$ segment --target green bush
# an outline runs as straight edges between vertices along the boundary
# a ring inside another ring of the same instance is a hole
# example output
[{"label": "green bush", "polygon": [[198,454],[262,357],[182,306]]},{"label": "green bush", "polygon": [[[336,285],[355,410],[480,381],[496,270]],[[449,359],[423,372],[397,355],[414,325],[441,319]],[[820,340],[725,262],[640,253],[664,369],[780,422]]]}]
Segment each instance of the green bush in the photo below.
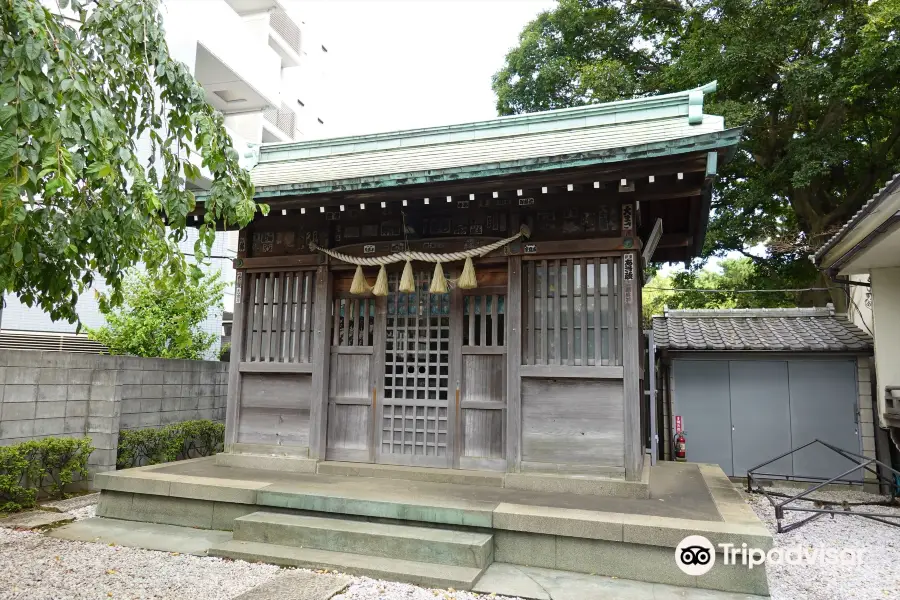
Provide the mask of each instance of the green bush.
[{"label": "green bush", "polygon": [[160,428],[155,428],[121,431],[119,437],[117,464],[119,468],[128,468],[200,457],[209,456],[221,451],[224,444],[224,424],[206,420],[195,420],[173,424]]},{"label": "green bush", "polygon": [[89,456],[94,449],[89,438],[49,438],[0,447],[0,512],[10,512],[32,507],[39,497],[63,498],[65,494],[65,487],[74,481],[75,476],[88,477],[87,464]]}]

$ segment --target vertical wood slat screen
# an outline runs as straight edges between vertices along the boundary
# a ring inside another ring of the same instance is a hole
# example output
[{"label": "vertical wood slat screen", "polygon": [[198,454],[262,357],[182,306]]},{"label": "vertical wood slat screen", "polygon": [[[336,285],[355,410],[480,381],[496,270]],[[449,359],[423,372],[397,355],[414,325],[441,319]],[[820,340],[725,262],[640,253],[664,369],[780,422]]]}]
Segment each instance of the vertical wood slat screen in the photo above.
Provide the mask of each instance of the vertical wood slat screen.
[{"label": "vertical wood slat screen", "polygon": [[354,296],[337,297],[333,300],[332,321],[332,346],[337,347],[360,346],[372,346],[374,342],[375,298],[361,298]]},{"label": "vertical wood slat screen", "polygon": [[505,345],[505,294],[475,294],[463,296],[463,346],[488,347],[501,347]]},{"label": "vertical wood slat screen", "polygon": [[529,261],[523,264],[523,344],[522,361],[524,365],[611,366],[622,365],[622,329],[621,314],[622,274],[621,259],[617,257],[577,258]]},{"label": "vertical wood slat screen", "polygon": [[243,360],[249,362],[311,363],[312,323],[315,283],[315,271],[297,271],[247,272],[244,277],[249,289],[246,310],[245,328],[246,336],[244,345]]}]

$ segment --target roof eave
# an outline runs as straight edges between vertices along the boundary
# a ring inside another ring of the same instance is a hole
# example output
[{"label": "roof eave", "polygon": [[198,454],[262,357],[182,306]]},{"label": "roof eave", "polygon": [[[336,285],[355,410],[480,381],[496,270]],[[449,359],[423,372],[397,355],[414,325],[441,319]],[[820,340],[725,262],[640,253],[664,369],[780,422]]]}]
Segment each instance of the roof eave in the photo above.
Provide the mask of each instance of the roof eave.
[{"label": "roof eave", "polygon": [[593,166],[602,164],[730,148],[739,142],[742,129],[733,128],[721,131],[652,143],[566,155],[475,165],[428,171],[422,171],[318,182],[276,185],[257,188],[255,198],[260,199],[275,199],[282,196],[310,195],[393,188],[414,185],[458,182],[462,180],[514,175],[524,173]]},{"label": "roof eave", "polygon": [[813,258],[816,265],[821,269],[836,272],[880,236],[896,217],[900,207],[900,179],[896,175],[868,204],[818,250]]}]

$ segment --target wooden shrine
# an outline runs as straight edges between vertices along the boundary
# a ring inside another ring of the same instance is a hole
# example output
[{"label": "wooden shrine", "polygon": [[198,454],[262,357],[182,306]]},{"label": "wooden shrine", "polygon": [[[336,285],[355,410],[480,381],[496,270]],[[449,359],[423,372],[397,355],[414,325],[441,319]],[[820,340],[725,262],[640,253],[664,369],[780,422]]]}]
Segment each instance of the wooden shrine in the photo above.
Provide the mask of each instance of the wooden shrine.
[{"label": "wooden shrine", "polygon": [[[240,232],[226,432],[226,451],[428,467],[588,474],[639,479],[646,445],[642,432],[641,305],[645,244],[655,229],[653,261],[685,261],[696,255],[703,244],[713,177],[739,141],[740,130],[724,129],[723,118],[702,114],[703,94],[715,89],[714,84],[677,94],[495,119],[477,123],[262,147],[253,174],[258,199],[272,209]],[[459,285],[465,260],[438,260],[447,285],[434,287],[435,261],[412,259],[405,279],[406,259],[386,264],[380,287],[378,257],[411,256],[452,257],[472,250],[476,287]],[[521,233],[519,237],[485,254],[478,250]]]}]

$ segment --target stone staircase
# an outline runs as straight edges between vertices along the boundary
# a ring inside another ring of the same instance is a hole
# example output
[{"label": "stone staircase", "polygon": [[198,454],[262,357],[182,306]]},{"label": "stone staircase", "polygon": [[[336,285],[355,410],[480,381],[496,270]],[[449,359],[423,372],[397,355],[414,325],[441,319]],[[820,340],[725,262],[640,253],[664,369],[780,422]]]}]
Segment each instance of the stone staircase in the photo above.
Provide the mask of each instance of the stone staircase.
[{"label": "stone staircase", "polygon": [[441,588],[470,589],[493,560],[493,538],[491,534],[430,527],[421,527],[366,521],[259,511],[234,520],[233,539],[209,549],[208,555],[250,561],[260,561],[287,566],[332,569],[348,573]]}]

